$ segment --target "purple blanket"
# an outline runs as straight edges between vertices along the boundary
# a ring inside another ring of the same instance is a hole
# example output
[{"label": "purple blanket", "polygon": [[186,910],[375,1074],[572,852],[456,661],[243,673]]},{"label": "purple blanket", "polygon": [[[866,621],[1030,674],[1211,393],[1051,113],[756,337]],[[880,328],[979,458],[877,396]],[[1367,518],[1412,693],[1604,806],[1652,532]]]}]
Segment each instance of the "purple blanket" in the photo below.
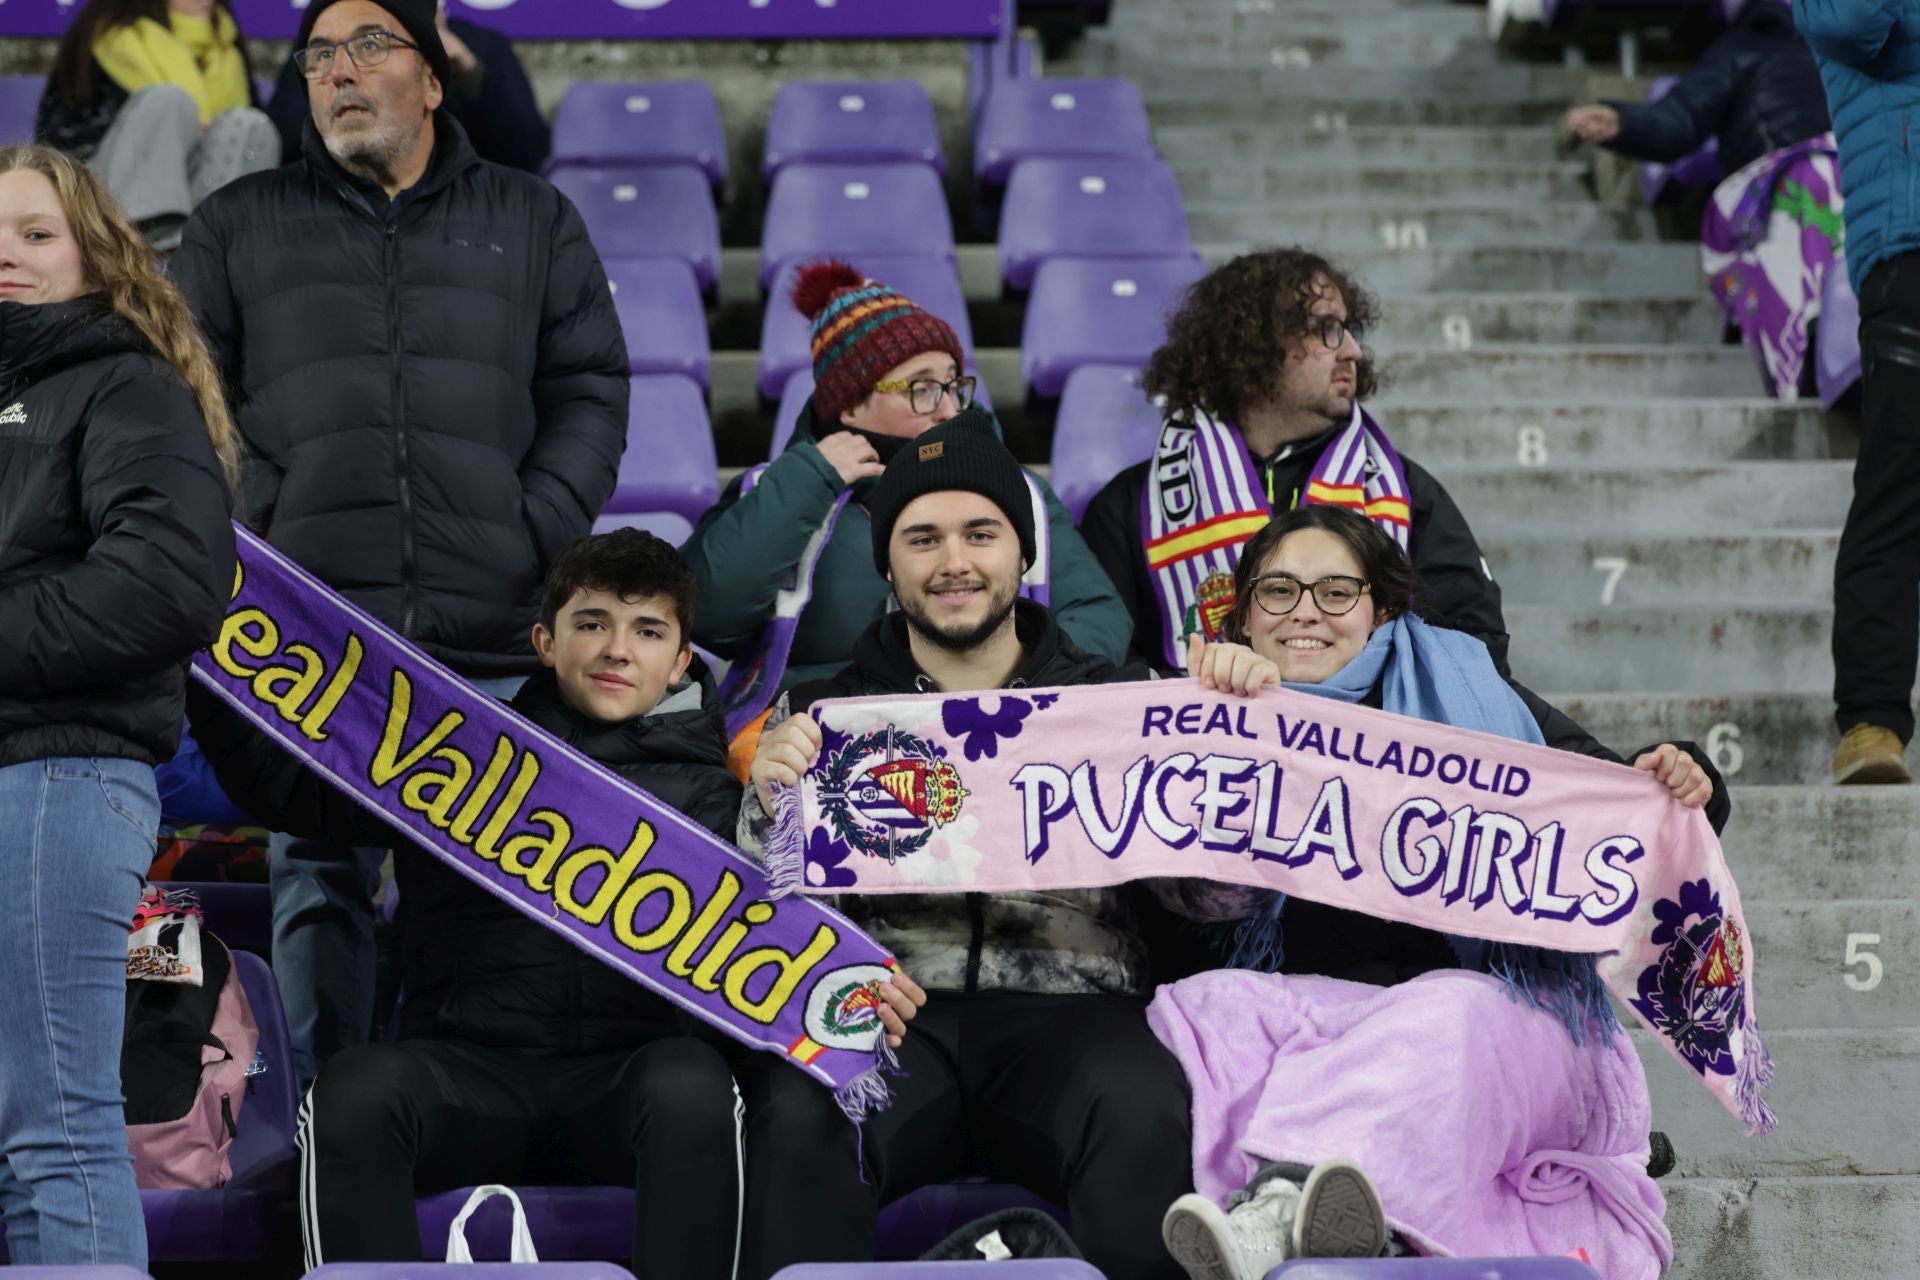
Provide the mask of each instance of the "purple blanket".
[{"label": "purple blanket", "polygon": [[1193,1094],[1195,1180],[1198,1191],[1220,1202],[1246,1182],[1265,1159],[1311,1163],[1338,1155],[1356,1159],[1376,1182],[1391,1224],[1425,1254],[1476,1256],[1560,1255],[1584,1247],[1605,1280],[1654,1280],[1673,1257],[1661,1193],[1646,1173],[1651,1108],[1640,1063],[1625,1034],[1580,1048],[1555,1017],[1510,1000],[1496,978],[1450,969],[1386,989],[1333,979],[1224,970],[1161,987],[1149,1010],[1149,1024],[1185,1069]]}]

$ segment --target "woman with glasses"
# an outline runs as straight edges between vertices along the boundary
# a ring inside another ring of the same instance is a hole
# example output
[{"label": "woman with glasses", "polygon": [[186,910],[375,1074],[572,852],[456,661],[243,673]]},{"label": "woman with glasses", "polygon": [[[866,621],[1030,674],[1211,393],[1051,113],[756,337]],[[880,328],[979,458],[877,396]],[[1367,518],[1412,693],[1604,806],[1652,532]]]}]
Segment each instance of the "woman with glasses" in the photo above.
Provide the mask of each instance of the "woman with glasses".
[{"label": "woman with glasses", "polygon": [[[849,661],[854,640],[889,607],[889,587],[873,568],[866,502],[887,461],[922,433],[967,411],[996,433],[999,427],[974,401],[977,386],[953,327],[888,287],[839,262],[808,265],[797,277],[792,302],[811,321],[815,389],[782,453],[731,484],[683,549],[701,586],[694,641],[734,663],[722,693],[728,703],[736,769],[743,778],[757,734],[751,730],[786,688],[834,674]],[[1124,654],[1131,625],[1109,582],[1046,481],[1027,471],[1037,516],[1043,507],[1044,555],[1025,581],[1026,592],[1048,604],[1074,645],[1114,661]]]},{"label": "woman with glasses", "polygon": [[278,166],[281,156],[277,132],[259,105],[245,42],[226,0],[87,0],[66,29],[39,110],[35,138],[91,164],[124,212],[156,250],[177,248],[187,217],[206,195],[243,175]]},{"label": "woman with glasses", "polygon": [[173,755],[182,723],[186,659],[217,635],[235,572],[227,488],[235,470],[236,441],[217,372],[184,301],[85,164],[45,147],[0,149],[0,621],[0,875],[9,907],[0,934],[0,1212],[14,1264],[145,1266],[145,1232],[127,1140],[120,1074],[129,924],[155,851],[159,806],[153,766]]},{"label": "woman with glasses", "polygon": [[[1187,1065],[1196,1091],[1196,1187],[1169,1209],[1163,1228],[1168,1247],[1196,1280],[1256,1280],[1289,1256],[1371,1256],[1389,1250],[1508,1256],[1588,1250],[1604,1276],[1652,1280],[1672,1257],[1660,1194],[1647,1175],[1651,1107],[1636,1052],[1611,1017],[1596,973],[1522,954],[1502,958],[1529,999],[1515,1001],[1502,977],[1489,976],[1486,945],[1299,899],[1276,898],[1235,941],[1260,937],[1259,952],[1285,955],[1278,974],[1225,968],[1164,987],[1149,1013],[1159,1038]],[[1204,684],[1246,695],[1267,684],[1538,744],[1544,739],[1533,713],[1499,675],[1479,638],[1426,625],[1414,614],[1414,572],[1403,550],[1378,524],[1344,508],[1314,505],[1279,515],[1244,546],[1222,643],[1193,643],[1192,665]],[[1665,743],[1637,755],[1635,767],[1657,774],[1678,800],[1723,825],[1729,806],[1724,785],[1686,743]],[[1242,1044],[1271,1045],[1272,1055],[1206,1052],[1225,1017]],[[1563,1186],[1539,1159],[1546,1151],[1561,1161]]]}]

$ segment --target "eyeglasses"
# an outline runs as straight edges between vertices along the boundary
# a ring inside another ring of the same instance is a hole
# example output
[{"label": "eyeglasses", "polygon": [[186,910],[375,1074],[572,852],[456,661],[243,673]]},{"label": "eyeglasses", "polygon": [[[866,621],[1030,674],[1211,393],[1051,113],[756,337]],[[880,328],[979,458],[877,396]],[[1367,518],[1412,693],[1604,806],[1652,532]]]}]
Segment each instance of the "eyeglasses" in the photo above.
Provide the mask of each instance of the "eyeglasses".
[{"label": "eyeglasses", "polygon": [[294,52],[291,60],[305,79],[314,80],[323,78],[331,72],[335,64],[336,50],[345,49],[355,67],[365,70],[385,63],[394,47],[419,50],[420,46],[384,30],[372,30],[355,34],[342,41],[330,43],[314,43]]},{"label": "eyeglasses", "polygon": [[962,376],[945,383],[928,377],[903,381],[882,381],[874,384],[874,390],[884,392],[906,392],[913,413],[923,415],[935,413],[946,393],[953,393],[957,410],[965,411],[973,402],[977,381],[975,376]]},{"label": "eyeglasses", "polygon": [[1351,335],[1357,345],[1364,346],[1366,330],[1365,324],[1326,315],[1310,319],[1309,332],[1316,332],[1325,346],[1331,350],[1337,350],[1342,346],[1346,336]]},{"label": "eyeglasses", "polygon": [[1253,598],[1265,613],[1282,617],[1293,612],[1310,590],[1320,611],[1331,616],[1343,615],[1354,609],[1369,588],[1368,581],[1347,576],[1329,576],[1308,584],[1286,574],[1271,574],[1256,579],[1253,585]]}]

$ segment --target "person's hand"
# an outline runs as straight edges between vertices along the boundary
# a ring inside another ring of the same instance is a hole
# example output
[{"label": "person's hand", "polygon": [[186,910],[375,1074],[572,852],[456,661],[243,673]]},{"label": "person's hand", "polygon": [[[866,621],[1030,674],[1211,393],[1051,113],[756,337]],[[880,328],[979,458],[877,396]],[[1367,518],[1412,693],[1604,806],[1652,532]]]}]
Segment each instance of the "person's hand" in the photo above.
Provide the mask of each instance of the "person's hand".
[{"label": "person's hand", "polygon": [[839,475],[844,485],[852,485],[862,479],[882,475],[885,468],[872,444],[853,431],[841,431],[830,435],[819,441],[817,446],[824,457]]},{"label": "person's hand", "polygon": [[1652,773],[1666,785],[1677,800],[1686,807],[1697,808],[1703,806],[1712,794],[1712,785],[1704,770],[1690,755],[1670,742],[1638,757],[1634,763],[1634,768]]},{"label": "person's hand", "polygon": [[1204,688],[1221,690],[1240,696],[1250,696],[1266,685],[1278,686],[1281,682],[1279,669],[1273,661],[1258,654],[1244,644],[1220,643],[1203,644],[1198,634],[1190,637],[1188,663],[1190,673],[1199,678]]},{"label": "person's hand", "polygon": [[886,1031],[886,1041],[890,1048],[899,1049],[906,1033],[906,1023],[912,1020],[920,1007],[925,1005],[927,998],[925,991],[904,973],[896,973],[888,980],[880,983],[878,991],[884,1001],[879,1010],[879,1017]]},{"label": "person's hand", "polygon": [[1598,104],[1591,104],[1571,109],[1565,119],[1567,129],[1581,139],[1589,142],[1603,144],[1612,140],[1619,134],[1622,122],[1620,114],[1615,108]]},{"label": "person's hand", "polygon": [[773,816],[772,784],[798,785],[801,777],[817,760],[823,745],[822,733],[816,721],[804,713],[796,713],[780,723],[777,727],[761,736],[750,769],[750,777],[763,810],[769,817]]},{"label": "person's hand", "polygon": [[478,59],[448,24],[443,2],[436,10],[436,26],[442,43],[448,56],[451,67],[456,76],[465,77],[478,66]]}]

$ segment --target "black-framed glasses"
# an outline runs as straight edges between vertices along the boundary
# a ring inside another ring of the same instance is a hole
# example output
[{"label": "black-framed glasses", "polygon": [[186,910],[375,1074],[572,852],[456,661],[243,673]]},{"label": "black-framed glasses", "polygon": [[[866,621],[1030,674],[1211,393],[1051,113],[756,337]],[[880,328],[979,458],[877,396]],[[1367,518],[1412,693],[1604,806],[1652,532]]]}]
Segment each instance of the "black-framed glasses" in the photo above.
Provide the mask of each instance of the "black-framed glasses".
[{"label": "black-framed glasses", "polygon": [[384,30],[376,29],[357,33],[339,42],[316,42],[293,52],[292,61],[303,77],[312,80],[322,79],[333,70],[337,50],[344,49],[355,66],[365,71],[386,62],[395,47],[418,50],[420,46]]},{"label": "black-framed glasses", "polygon": [[1364,346],[1366,329],[1364,324],[1327,315],[1312,318],[1309,331],[1317,333],[1324,345],[1331,350],[1337,350],[1342,346],[1346,336],[1351,334],[1357,345]]},{"label": "black-framed glasses", "polygon": [[1366,580],[1347,576],[1329,576],[1310,583],[1304,583],[1291,575],[1279,573],[1262,576],[1254,581],[1252,588],[1254,600],[1265,613],[1282,617],[1293,612],[1308,592],[1313,595],[1316,605],[1322,613],[1334,616],[1344,615],[1356,607],[1371,585]]},{"label": "black-framed glasses", "polygon": [[935,412],[944,396],[949,393],[953,394],[957,410],[964,411],[972,405],[977,384],[977,377],[967,375],[945,382],[930,378],[876,382],[874,386],[875,391],[907,393],[912,412],[926,416]]}]

